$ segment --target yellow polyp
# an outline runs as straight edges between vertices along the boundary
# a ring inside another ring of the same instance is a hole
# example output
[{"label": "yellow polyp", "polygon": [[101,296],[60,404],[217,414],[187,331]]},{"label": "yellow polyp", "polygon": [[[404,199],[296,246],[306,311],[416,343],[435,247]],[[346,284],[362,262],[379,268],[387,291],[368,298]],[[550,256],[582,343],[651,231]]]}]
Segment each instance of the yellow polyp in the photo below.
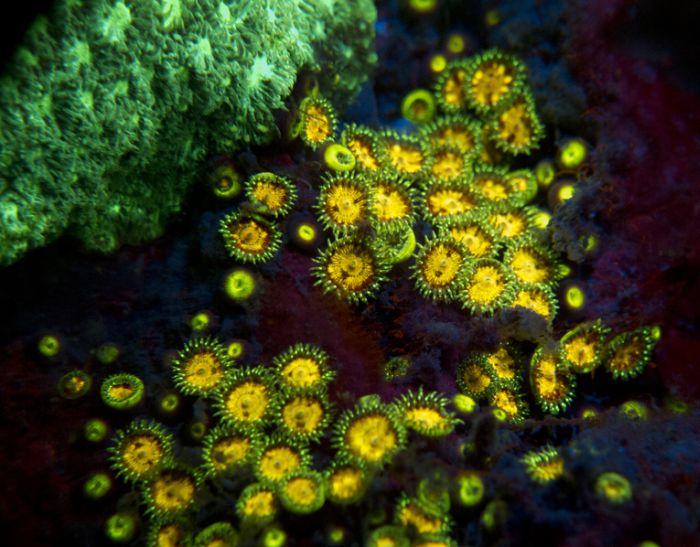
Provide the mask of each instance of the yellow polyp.
[{"label": "yellow polyp", "polygon": [[297,227],[296,234],[298,238],[302,241],[306,243],[311,243],[317,238],[318,234],[316,229],[313,225],[306,223],[302,223]]},{"label": "yellow polyp", "polygon": [[516,395],[512,392],[508,390],[498,390],[493,395],[490,401],[491,405],[496,407],[504,411],[510,419],[514,419],[518,417],[520,412],[520,409]]},{"label": "yellow polyp", "polygon": [[438,532],[442,529],[443,525],[442,519],[431,516],[424,511],[414,502],[411,502],[402,508],[399,514],[399,522],[405,526],[413,525],[419,534],[425,534]]},{"label": "yellow polyp", "polygon": [[271,239],[271,233],[268,228],[253,219],[244,219],[235,223],[229,227],[233,242],[236,247],[245,253],[256,254],[264,253],[268,249]]},{"label": "yellow polyp", "polygon": [[137,434],[129,437],[124,441],[119,454],[121,464],[131,472],[138,476],[146,475],[162,462],[165,454],[163,445],[161,441],[157,436],[148,434]]},{"label": "yellow polyp", "polygon": [[185,534],[180,525],[176,524],[165,524],[157,531],[155,545],[158,547],[180,547],[184,544]]},{"label": "yellow polyp", "polygon": [[643,338],[639,335],[635,335],[628,340],[622,345],[618,346],[611,357],[608,366],[609,370],[624,372],[634,371],[640,359],[644,354],[644,350],[645,344]]},{"label": "yellow polyp", "polygon": [[167,511],[178,511],[185,507],[193,500],[195,493],[195,484],[193,479],[186,475],[182,475],[165,473],[154,480],[150,486],[151,496],[155,507],[160,510]]},{"label": "yellow polyp", "polygon": [[370,286],[375,278],[375,273],[374,261],[370,252],[352,244],[339,246],[331,256],[326,267],[326,273],[333,284],[342,289],[350,291],[360,291]]},{"label": "yellow polyp", "polygon": [[431,167],[431,174],[436,178],[442,180],[448,180],[456,177],[460,175],[465,167],[465,161],[463,156],[451,150],[444,150],[437,152],[433,163]]},{"label": "yellow polyp", "polygon": [[264,384],[253,381],[246,381],[234,387],[225,398],[225,406],[228,413],[234,419],[246,422],[254,422],[262,419],[268,409],[269,401],[269,396],[268,389]]},{"label": "yellow polyp", "polygon": [[325,415],[324,409],[319,401],[315,398],[311,397],[300,396],[292,399],[283,407],[282,414],[282,419],[286,427],[291,431],[298,433],[311,433],[317,430]]},{"label": "yellow polyp", "polygon": [[428,194],[428,206],[431,213],[436,216],[443,216],[456,215],[464,213],[474,209],[476,204],[466,191],[455,189],[440,189]]},{"label": "yellow polyp", "polygon": [[449,286],[456,278],[462,266],[463,257],[461,253],[456,249],[444,244],[438,244],[429,250],[423,260],[421,267],[421,272],[428,286],[435,288],[443,288]]},{"label": "yellow polyp", "polygon": [[574,196],[575,192],[575,188],[573,184],[568,183],[566,184],[562,184],[557,190],[557,197],[559,202],[563,202],[569,200]]},{"label": "yellow polyp", "polygon": [[410,122],[416,124],[423,124],[429,122],[434,118],[436,107],[434,97],[430,91],[423,89],[416,89],[408,94],[404,99],[401,105],[401,114]]},{"label": "yellow polyp", "polygon": [[499,298],[506,288],[506,281],[502,273],[496,268],[492,266],[482,266],[475,269],[470,277],[470,281],[467,287],[467,294],[469,299],[479,304],[490,304]]},{"label": "yellow polyp", "polygon": [[543,283],[548,281],[550,276],[549,268],[542,258],[526,247],[518,249],[513,253],[509,264],[513,272],[518,280],[524,283]]},{"label": "yellow polyp", "polygon": [[439,73],[445,70],[447,64],[447,60],[445,56],[441,54],[435,54],[430,60],[430,69],[435,73]]},{"label": "yellow polyp", "polygon": [[519,290],[513,302],[513,306],[519,306],[528,309],[541,316],[549,319],[552,315],[552,311],[551,306],[546,294],[542,291],[537,289],[528,289],[524,290]]},{"label": "yellow polyp", "polygon": [[289,193],[284,186],[263,179],[256,182],[251,191],[252,196],[259,202],[266,206],[268,210],[275,211],[283,208],[289,198]]},{"label": "yellow polyp", "polygon": [[472,76],[471,85],[471,94],[475,101],[478,105],[490,107],[498,103],[511,89],[514,78],[513,71],[503,63],[495,61],[488,61],[481,64]]},{"label": "yellow polyp", "polygon": [[417,406],[406,410],[404,417],[408,424],[413,427],[428,430],[436,431],[449,429],[450,425],[447,419],[442,415],[440,411],[429,406]]},{"label": "yellow polyp", "polygon": [[632,488],[628,480],[623,476],[614,472],[605,472],[598,476],[595,482],[595,489],[598,496],[604,498],[609,502],[615,504],[622,504],[628,501],[632,498]]},{"label": "yellow polyp", "polygon": [[348,139],[347,146],[355,158],[362,166],[364,168],[370,171],[376,171],[379,167],[379,163],[374,154],[371,143],[359,136]]},{"label": "yellow polyp", "polygon": [[322,143],[329,139],[332,133],[333,127],[333,122],[328,112],[320,105],[310,104],[304,113],[304,125],[303,130],[307,141],[318,144]]},{"label": "yellow polyp", "polygon": [[584,370],[594,363],[599,351],[599,345],[598,334],[594,332],[584,332],[566,341],[563,347],[563,351],[565,358],[579,370]]},{"label": "yellow polyp", "polygon": [[405,218],[410,214],[410,205],[405,195],[395,188],[386,184],[378,183],[376,187],[372,190],[373,194],[373,211],[380,221],[385,222]]},{"label": "yellow polyp", "polygon": [[388,159],[393,168],[400,173],[413,174],[419,172],[422,168],[425,161],[425,157],[421,150],[413,146],[392,142],[386,144],[386,151]]},{"label": "yellow polyp", "polygon": [[211,389],[217,385],[222,379],[224,375],[224,369],[219,359],[211,352],[201,352],[193,355],[182,364],[182,372],[186,383],[196,388],[207,390]]},{"label": "yellow polyp", "polygon": [[262,490],[250,496],[246,501],[243,510],[244,517],[255,518],[264,518],[274,514],[276,512],[275,499],[273,492],[266,490]]},{"label": "yellow polyp", "polygon": [[474,147],[474,138],[472,132],[467,126],[459,124],[450,124],[437,132],[431,139],[433,146],[440,146],[446,145],[455,147],[464,153],[471,151]]},{"label": "yellow polyp", "polygon": [[317,384],[321,379],[321,368],[319,362],[309,357],[298,357],[292,359],[282,368],[281,375],[284,384],[293,388],[306,388]]},{"label": "yellow polyp", "polygon": [[526,106],[523,102],[518,101],[501,113],[498,119],[498,134],[501,139],[517,147],[523,147],[527,146],[532,142],[533,136],[533,126],[531,116]]},{"label": "yellow polyp", "polygon": [[355,419],[349,425],[345,434],[345,443],[348,449],[354,456],[371,463],[380,461],[397,447],[398,439],[397,433],[389,418],[381,414],[369,414]]},{"label": "yellow polyp", "polygon": [[441,93],[444,103],[450,107],[457,108],[461,108],[465,106],[464,89],[466,74],[465,70],[460,68],[452,71],[442,87]]},{"label": "yellow polyp", "polygon": [[476,258],[482,258],[489,254],[493,246],[493,241],[484,230],[477,225],[471,225],[462,227],[457,226],[450,229],[450,234],[453,239],[465,246],[471,255]]},{"label": "yellow polyp", "polygon": [[120,401],[128,399],[129,397],[133,395],[135,391],[134,387],[128,384],[124,383],[125,384],[116,384],[109,387],[108,391],[109,395],[112,399]]},{"label": "yellow polyp", "polygon": [[223,438],[215,442],[211,450],[211,462],[214,468],[219,472],[224,472],[239,463],[245,460],[250,453],[252,444],[249,438],[242,436],[235,436]]},{"label": "yellow polyp", "polygon": [[453,34],[448,37],[447,44],[447,48],[449,52],[454,54],[458,54],[463,52],[465,48],[465,42],[464,37],[459,34]]},{"label": "yellow polyp", "polygon": [[349,500],[353,499],[361,492],[364,487],[364,480],[362,470],[352,467],[343,467],[334,471],[329,478],[329,492],[331,497],[336,500]]},{"label": "yellow polyp", "polygon": [[493,226],[503,237],[510,238],[516,237],[524,233],[527,228],[527,224],[524,218],[516,213],[512,212],[506,212],[502,213],[493,213],[490,217],[490,221]]},{"label": "yellow polyp", "polygon": [[285,446],[276,446],[266,450],[262,455],[258,464],[259,473],[264,479],[272,481],[277,481],[282,479],[298,468],[302,463],[300,455],[296,451],[289,447]]},{"label": "yellow polyp", "polygon": [[470,414],[476,410],[477,406],[477,402],[471,397],[464,394],[458,393],[453,396],[452,402],[454,406],[460,413],[465,414]]},{"label": "yellow polyp", "polygon": [[318,485],[314,480],[304,477],[296,477],[286,482],[284,486],[284,491],[286,496],[295,503],[302,506],[310,505],[315,501],[318,495]]},{"label": "yellow polyp", "polygon": [[566,376],[559,371],[557,358],[555,354],[544,354],[541,358],[535,365],[533,378],[537,394],[540,398],[546,401],[556,402],[560,400],[565,396],[569,389],[569,382]]},{"label": "yellow polyp", "polygon": [[564,297],[565,302],[569,308],[573,310],[577,310],[581,309],[585,306],[586,298],[584,291],[580,287],[573,285],[566,289]]},{"label": "yellow polyp", "polygon": [[497,202],[505,200],[510,196],[510,192],[506,183],[502,178],[488,175],[477,175],[474,180],[473,184],[475,189],[491,202]]},{"label": "yellow polyp", "polygon": [[518,371],[517,364],[505,348],[499,348],[498,350],[488,356],[487,361],[493,368],[498,378],[506,380],[510,380],[514,378]]},{"label": "yellow polyp", "polygon": [[330,187],[326,196],[324,206],[326,213],[333,223],[340,226],[351,226],[355,224],[364,216],[365,210],[365,197],[363,192],[355,186],[338,183]]}]

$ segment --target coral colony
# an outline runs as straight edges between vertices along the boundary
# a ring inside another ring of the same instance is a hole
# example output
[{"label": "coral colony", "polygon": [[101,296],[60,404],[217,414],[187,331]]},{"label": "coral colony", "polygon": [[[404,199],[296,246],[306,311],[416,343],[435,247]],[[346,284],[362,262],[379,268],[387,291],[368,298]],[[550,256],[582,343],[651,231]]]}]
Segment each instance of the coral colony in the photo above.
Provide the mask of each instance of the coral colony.
[{"label": "coral colony", "polygon": [[[2,194],[1,263],[9,263],[68,229],[89,248],[107,251],[160,234],[168,215],[179,210],[191,181],[204,179],[216,212],[200,225],[201,265],[174,261],[183,276],[187,267],[221,270],[219,318],[205,309],[191,316],[187,335],[149,371],[124,360],[119,345],[106,341],[92,353],[101,367],[93,375],[78,367],[61,374],[56,391],[71,404],[97,390],[104,413],[87,421],[81,434],[92,448],[105,450],[104,466],[81,483],[86,499],[108,501],[103,532],[110,542],[164,547],[324,545],[386,547],[430,547],[495,544],[525,491],[556,506],[564,497],[617,512],[629,508],[638,493],[636,477],[615,457],[607,464],[599,444],[577,442],[573,429],[596,423],[606,411],[633,425],[647,418],[650,408],[633,399],[612,410],[585,395],[598,384],[634,385],[652,360],[661,327],[639,324],[620,330],[610,318],[582,319],[588,297],[554,240],[551,217],[576,194],[590,166],[589,145],[581,138],[561,139],[544,151],[547,129],[539,117],[527,68],[516,55],[495,48],[464,57],[464,40],[455,33],[443,54],[431,58],[432,87],[404,91],[400,123],[370,126],[340,115],[362,83],[361,69],[377,60],[371,49],[375,11],[370,2],[348,2],[347,8],[309,13],[299,1],[274,10],[200,1],[212,14],[201,21],[174,1],[159,20],[169,34],[153,29],[150,8],[117,2],[88,14],[103,18],[99,38],[76,34],[58,44],[47,20],[39,20],[1,92],[3,101],[28,114],[3,121],[1,171],[30,146],[23,136],[44,131],[49,148],[17,164],[12,176],[23,192]],[[40,92],[24,85],[54,50],[72,61],[52,85],[67,89],[77,80],[81,93],[65,93],[62,120]],[[131,31],[152,34],[151,47],[133,53],[130,80],[120,80],[106,59]],[[194,166],[206,151],[220,153],[271,142],[280,161],[242,162],[217,155],[202,178]],[[75,181],[69,195],[46,203],[17,201],[51,182],[46,176],[65,156],[60,179]],[[60,335],[49,332],[38,341],[38,351],[47,362],[57,360],[64,348]],[[143,132],[141,149],[132,149],[117,138],[125,132]],[[192,63],[191,79],[178,72],[164,52]],[[249,85],[232,94],[220,92],[243,70]],[[301,74],[303,65],[327,66],[343,76]],[[334,34],[348,35],[359,24],[353,44],[330,47]],[[146,81],[164,88],[172,104],[151,98]],[[51,25],[73,20],[72,2],[66,2]],[[285,121],[274,117],[298,79]],[[272,351],[254,336],[270,324],[266,337],[278,341]],[[269,48],[263,37],[273,33],[290,44]],[[579,243],[584,255],[599,243],[593,234]],[[197,24],[210,25],[211,41],[198,40]],[[246,28],[246,51],[223,47],[236,42]],[[360,351],[346,352],[343,345],[364,346],[374,363]],[[236,318],[223,330],[217,321],[227,313]],[[410,2],[417,14],[435,3]],[[587,457],[596,462],[576,481]],[[76,139],[87,148],[67,152]]]},{"label": "coral colony", "polygon": [[[660,336],[659,328],[643,326],[628,332],[612,332],[602,320],[583,322],[556,340],[552,334],[559,306],[577,307],[557,297],[568,268],[548,243],[546,227],[551,213],[542,197],[558,169],[576,172],[586,161],[586,145],[577,139],[560,146],[558,165],[537,163],[536,151],[544,130],[536,112],[523,65],[513,55],[493,50],[447,63],[431,89],[408,93],[402,111],[415,130],[403,133],[378,127],[339,123],[331,103],[313,91],[300,104],[289,132],[324,159],[324,166],[314,182],[309,216],[302,224],[288,221],[300,205],[298,183],[283,173],[260,171],[243,180],[230,164],[213,172],[214,188],[239,201],[219,219],[220,243],[238,268],[227,276],[226,291],[233,301],[245,304],[255,299],[257,284],[270,273],[257,269],[278,259],[281,251],[314,255],[310,273],[315,285],[361,314],[399,279],[413,290],[395,297],[446,304],[466,322],[487,320],[508,311],[540,327],[535,341],[501,335],[489,349],[470,351],[442,370],[444,391],[428,385],[407,386],[388,399],[381,389],[350,402],[334,400],[336,355],[302,339],[268,361],[253,365],[240,363],[241,342],[223,343],[194,321],[192,338],[184,342],[171,364],[172,393],[159,402],[165,412],[192,400],[203,418],[189,426],[188,447],[181,447],[172,427],[141,413],[110,437],[109,460],[113,474],[139,494],[140,504],[121,508],[107,523],[107,535],[117,543],[133,539],[140,521],[146,543],[153,546],[262,544],[284,546],[287,532],[281,523],[311,518],[311,513],[348,514],[323,532],[327,545],[362,544],[374,546],[457,546],[454,508],[481,506],[489,468],[473,445],[473,425],[490,415],[496,427],[516,429],[528,417],[564,414],[576,398],[577,377],[606,374],[624,382],[642,373]],[[414,481],[388,480],[403,452],[417,457],[438,442],[462,452],[463,464]],[[565,451],[549,445],[521,455],[521,467],[538,489],[562,478],[568,472]],[[120,411],[136,407],[145,396],[144,383],[126,371],[104,378],[99,391],[105,404]],[[604,472],[595,480],[595,492],[605,503],[622,504],[632,496],[631,484],[620,472]],[[397,355],[386,362],[383,382],[401,387],[411,368],[411,355]],[[91,377],[75,370],[60,380],[64,398],[78,397],[89,389]],[[481,520],[487,533],[505,509],[503,500],[494,499],[483,506]],[[386,513],[364,515],[350,507],[368,508],[370,494],[387,499]],[[98,498],[103,478],[94,476],[86,486]],[[42,340],[43,353],[50,356],[58,341]],[[523,156],[532,167],[509,168],[509,163]]]}]

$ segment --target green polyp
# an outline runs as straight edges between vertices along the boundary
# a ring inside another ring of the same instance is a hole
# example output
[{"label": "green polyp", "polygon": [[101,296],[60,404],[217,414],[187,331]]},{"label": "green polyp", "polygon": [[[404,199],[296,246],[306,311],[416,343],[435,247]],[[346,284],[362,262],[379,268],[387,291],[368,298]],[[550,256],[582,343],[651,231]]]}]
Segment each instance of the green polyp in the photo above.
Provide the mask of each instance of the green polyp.
[{"label": "green polyp", "polygon": [[98,443],[103,441],[106,437],[109,430],[109,425],[103,420],[98,418],[94,418],[85,423],[84,430],[84,435],[86,440],[93,443]]},{"label": "green polyp", "polygon": [[103,402],[110,407],[119,410],[126,410],[134,407],[140,403],[144,396],[145,388],[141,379],[132,374],[125,373],[121,373],[110,376],[103,381],[100,391]]},{"label": "green polyp", "polygon": [[137,527],[137,520],[133,515],[126,513],[115,513],[106,520],[105,527],[105,534],[113,543],[127,543],[135,536]]},{"label": "green polyp", "polygon": [[110,491],[112,484],[112,479],[105,473],[95,473],[86,480],[83,486],[84,495],[89,498],[95,500],[102,498]]}]

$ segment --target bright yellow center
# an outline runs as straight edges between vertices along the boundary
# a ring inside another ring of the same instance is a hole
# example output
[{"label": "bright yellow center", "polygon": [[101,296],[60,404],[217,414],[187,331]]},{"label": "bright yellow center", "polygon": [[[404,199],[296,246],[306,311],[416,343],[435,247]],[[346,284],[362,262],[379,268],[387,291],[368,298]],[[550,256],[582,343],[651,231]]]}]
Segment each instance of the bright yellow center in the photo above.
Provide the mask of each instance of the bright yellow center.
[{"label": "bright yellow center", "polygon": [[368,462],[378,462],[397,447],[398,439],[397,433],[391,421],[385,415],[377,413],[363,416],[355,419],[348,427],[345,436],[346,446],[353,455]]},{"label": "bright yellow center", "polygon": [[456,249],[444,244],[437,244],[429,250],[423,260],[421,272],[427,284],[431,287],[440,289],[449,286],[456,278],[462,265],[463,257],[461,253]]},{"label": "bright yellow center", "polygon": [[477,104],[489,107],[497,104],[510,89],[514,78],[513,71],[504,64],[496,61],[487,61],[477,68],[473,76],[471,82],[472,95]]},{"label": "bright yellow center", "polygon": [[526,146],[531,142],[533,135],[532,121],[529,113],[524,103],[520,102],[516,103],[504,111],[499,117],[498,132],[501,139],[510,143],[516,146]]},{"label": "bright yellow center", "polygon": [[431,167],[431,173],[436,179],[447,180],[459,176],[465,165],[465,161],[463,156],[451,150],[444,150],[437,153],[434,161]]},{"label": "bright yellow center", "polygon": [[536,389],[540,397],[545,400],[554,402],[558,401],[565,396],[568,389],[568,381],[565,376],[559,373],[556,355],[552,354],[544,354],[536,364],[533,376]]},{"label": "bright yellow center", "polygon": [[499,202],[508,199],[510,194],[509,189],[506,183],[502,178],[492,175],[479,175],[474,178],[473,184],[475,189],[491,202]]},{"label": "bright yellow center", "polygon": [[359,469],[351,467],[344,467],[334,471],[329,479],[329,483],[330,493],[333,498],[339,500],[348,500],[352,499],[361,491],[364,486],[363,475]]},{"label": "bright yellow center", "polygon": [[495,267],[491,266],[482,266],[475,269],[467,287],[467,292],[469,299],[479,304],[488,304],[493,302],[502,294],[506,287],[506,281],[501,271]]},{"label": "bright yellow center", "polygon": [[520,248],[514,252],[509,265],[518,280],[524,283],[543,283],[549,280],[550,274],[548,266],[544,259],[536,253],[527,248]]},{"label": "bright yellow center", "polygon": [[286,427],[293,432],[302,434],[315,432],[324,418],[325,414],[324,410],[318,399],[308,396],[298,396],[293,398],[284,405],[282,412],[282,419]]},{"label": "bright yellow center", "polygon": [[135,388],[131,384],[125,383],[115,384],[109,387],[109,395],[112,399],[116,400],[121,401],[125,400],[132,396],[135,392]]},{"label": "bright yellow center", "polygon": [[519,290],[513,302],[513,306],[520,306],[546,318],[550,318],[552,311],[549,300],[543,291],[536,289]]},{"label": "bright yellow center", "polygon": [[287,497],[297,504],[304,506],[312,504],[316,499],[318,492],[318,485],[311,479],[304,477],[297,477],[287,481],[284,487],[284,491]]},{"label": "bright yellow center", "polygon": [[462,380],[466,389],[470,392],[477,396],[483,394],[489,387],[492,381],[490,377],[486,373],[480,365],[471,365],[465,366],[462,371]]},{"label": "bright yellow center", "polygon": [[434,145],[448,145],[457,147],[461,152],[468,152],[474,148],[474,140],[472,132],[465,126],[455,124],[444,128],[435,135],[432,141]]},{"label": "bright yellow center", "polygon": [[532,477],[539,482],[549,482],[558,478],[563,474],[564,468],[564,462],[563,458],[556,456],[535,464],[531,470]]},{"label": "bright yellow center", "polygon": [[213,352],[205,351],[204,352],[196,353],[190,357],[183,363],[182,370],[185,382],[189,385],[202,390],[210,390],[216,387],[224,376],[224,369],[221,362]]},{"label": "bright yellow center", "polygon": [[464,94],[465,71],[462,69],[458,69],[452,71],[444,84],[442,91],[442,96],[445,103],[451,107],[460,108],[465,105]]},{"label": "bright yellow center", "polygon": [[598,352],[598,336],[594,333],[582,333],[573,337],[566,342],[563,347],[565,358],[577,368],[584,369],[594,363]]},{"label": "bright yellow center", "polygon": [[440,189],[428,194],[428,206],[431,213],[436,216],[444,216],[455,215],[467,212],[475,208],[476,204],[469,194],[465,191],[457,189]]},{"label": "bright yellow center", "polygon": [[336,183],[329,188],[325,198],[324,208],[329,218],[337,225],[346,227],[354,225],[364,216],[366,204],[365,196],[361,189],[351,184]]},{"label": "bright yellow center", "polygon": [[139,476],[143,476],[153,470],[162,460],[164,456],[164,448],[162,442],[157,436],[147,433],[131,435],[124,440],[120,449],[121,463],[131,472]]},{"label": "bright yellow center", "polygon": [[282,382],[289,387],[296,388],[305,388],[313,386],[320,382],[321,378],[321,366],[315,359],[308,357],[296,357],[283,366],[281,372]]},{"label": "bright yellow center", "polygon": [[256,183],[252,190],[252,194],[255,199],[266,206],[268,210],[273,211],[279,210],[287,203],[288,197],[288,191],[284,186],[263,180]]},{"label": "bright yellow center", "polygon": [[347,244],[336,248],[330,258],[326,267],[327,274],[331,282],[335,285],[345,290],[352,291],[360,291],[370,286],[375,276],[375,271],[373,258],[370,252],[357,245],[351,244]]},{"label": "bright yellow center", "polygon": [[245,460],[251,449],[251,441],[248,437],[237,436],[219,439],[215,442],[211,450],[210,460],[217,472],[221,473],[231,468]]},{"label": "bright yellow center", "polygon": [[521,216],[513,212],[506,212],[504,213],[495,213],[490,216],[491,225],[503,236],[509,238],[513,238],[524,233],[527,228],[526,220]]},{"label": "bright yellow center", "polygon": [[245,422],[255,422],[261,420],[267,411],[269,402],[269,397],[268,388],[263,384],[252,380],[243,382],[232,389],[225,398],[225,405],[228,412],[231,417],[237,420]]},{"label": "bright yellow center", "polygon": [[425,159],[423,153],[417,147],[399,143],[388,143],[386,146],[386,151],[390,162],[393,168],[398,172],[412,174],[418,172],[422,167]]},{"label": "bright yellow center", "polygon": [[442,523],[441,519],[428,515],[420,507],[413,503],[410,503],[401,509],[399,517],[400,522],[405,526],[411,525],[415,526],[416,530],[419,534],[423,534],[434,533],[440,531],[442,527]]},{"label": "bright yellow center", "polygon": [[269,229],[260,223],[252,219],[245,219],[238,221],[229,227],[229,230],[236,248],[246,253],[255,254],[263,253],[268,249],[271,239],[271,233]]},{"label": "bright yellow center", "polygon": [[404,416],[406,420],[411,427],[431,431],[443,431],[449,429],[449,423],[438,409],[428,406],[417,406],[412,408],[407,409]]},{"label": "bright yellow center", "polygon": [[350,150],[355,157],[357,161],[361,163],[364,168],[371,171],[375,171],[378,169],[379,165],[377,160],[373,153],[371,143],[368,142],[359,137],[354,137],[356,138],[349,139],[347,145]]},{"label": "bright yellow center", "polygon": [[498,350],[487,357],[487,360],[493,368],[500,379],[509,380],[514,378],[517,372],[517,366],[515,361],[507,351],[503,348],[499,348]]},{"label": "bright yellow center", "polygon": [[389,185],[379,183],[373,190],[374,201],[373,206],[374,212],[380,221],[386,222],[407,217],[410,212],[409,202],[404,194],[395,188]]},{"label": "bright yellow center", "polygon": [[185,535],[181,527],[176,524],[166,524],[159,529],[156,535],[156,547],[180,547],[184,544]]},{"label": "bright yellow center", "polygon": [[321,105],[308,105],[308,107],[304,113],[304,131],[307,140],[313,143],[321,143],[325,141],[330,137],[332,129],[332,121],[325,109]]},{"label": "bright yellow center", "polygon": [[275,513],[275,498],[273,492],[266,490],[262,490],[249,496],[245,503],[243,511],[244,515],[248,517],[255,517],[262,518],[267,517]]},{"label": "bright yellow center", "polygon": [[492,239],[481,227],[475,225],[457,226],[450,229],[450,234],[453,239],[465,246],[471,255],[476,258],[481,258],[486,256],[490,251],[493,245]]},{"label": "bright yellow center", "polygon": [[194,497],[195,491],[195,485],[194,480],[190,476],[178,473],[164,473],[152,482],[150,488],[152,497],[155,507],[161,510],[168,511],[176,511],[181,509],[188,505]]},{"label": "bright yellow center", "polygon": [[260,473],[264,479],[274,481],[279,481],[296,469],[301,465],[301,458],[298,452],[287,446],[276,446],[266,450],[261,457],[258,466]]}]

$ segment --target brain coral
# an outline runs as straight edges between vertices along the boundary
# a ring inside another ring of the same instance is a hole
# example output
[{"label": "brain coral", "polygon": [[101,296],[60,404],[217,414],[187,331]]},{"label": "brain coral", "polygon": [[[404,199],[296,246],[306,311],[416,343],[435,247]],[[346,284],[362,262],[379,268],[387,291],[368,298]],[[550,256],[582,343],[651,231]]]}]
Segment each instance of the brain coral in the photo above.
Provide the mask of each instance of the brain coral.
[{"label": "brain coral", "polygon": [[0,80],[0,265],[14,262],[27,250],[46,244],[66,231],[79,238],[87,249],[109,252],[123,243],[137,243],[160,235],[167,219],[180,209],[186,190],[195,178],[199,161],[207,154],[229,152],[251,143],[265,143],[276,136],[273,111],[282,107],[301,71],[325,71],[318,75],[320,89],[338,104],[347,101],[360,87],[377,56],[373,53],[375,8],[371,0],[249,0],[241,1],[195,0],[58,0],[50,15],[36,20]]}]

